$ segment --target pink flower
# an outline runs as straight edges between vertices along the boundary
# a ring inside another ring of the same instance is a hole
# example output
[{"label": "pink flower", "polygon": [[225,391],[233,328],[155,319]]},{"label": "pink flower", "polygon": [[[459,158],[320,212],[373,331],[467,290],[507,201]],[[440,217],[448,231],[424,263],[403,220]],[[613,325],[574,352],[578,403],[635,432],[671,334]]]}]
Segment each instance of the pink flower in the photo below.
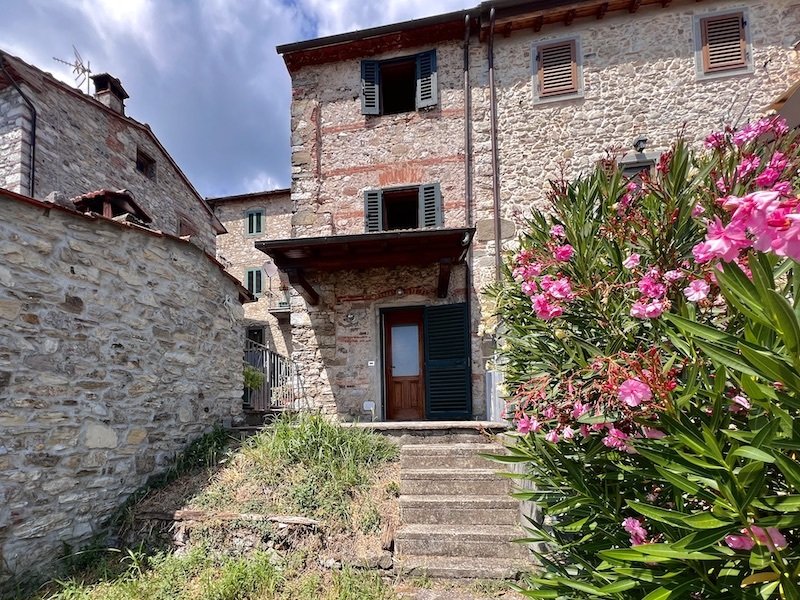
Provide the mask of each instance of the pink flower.
[{"label": "pink flower", "polygon": [[761,162],[759,157],[755,155],[750,155],[742,158],[742,160],[736,168],[737,176],[740,178],[746,178],[757,170]]},{"label": "pink flower", "polygon": [[696,302],[706,298],[710,290],[709,284],[702,280],[692,280],[689,284],[683,291],[687,299],[691,302]]},{"label": "pink flower", "polygon": [[720,148],[724,145],[725,141],[725,136],[723,132],[715,132],[706,137],[704,143],[705,147],[711,149],[716,149]]},{"label": "pink flower", "polygon": [[720,177],[716,182],[715,184],[717,188],[720,192],[724,194],[727,193],[728,189],[727,185],[724,179],[725,178]]},{"label": "pink flower", "polygon": [[750,531],[760,545],[767,546],[771,551],[785,549],[788,545],[787,540],[781,532],[776,527],[770,527],[766,529],[756,526],[751,526]]},{"label": "pink flower", "polygon": [[546,407],[542,413],[542,416],[546,419],[551,419],[555,418],[556,414],[557,414],[556,409],[552,404]]},{"label": "pink flower", "polygon": [[645,315],[647,318],[654,319],[659,317],[663,314],[664,310],[664,303],[661,301],[654,301],[645,306]]},{"label": "pink flower", "polygon": [[750,410],[751,406],[750,402],[744,397],[740,395],[735,395],[731,400],[730,411],[734,413],[742,413]]},{"label": "pink flower", "polygon": [[630,315],[633,317],[642,319],[647,318],[646,309],[646,305],[640,301],[636,301],[631,308]]},{"label": "pink flower", "polygon": [[692,252],[695,259],[699,264],[705,263],[713,259],[714,255],[711,253],[710,246],[707,242],[701,242],[696,245],[692,248]]},{"label": "pink flower", "polygon": [[636,253],[632,253],[622,263],[625,268],[631,269],[639,265],[640,261],[640,255]]},{"label": "pink flower", "polygon": [[571,414],[573,419],[577,420],[584,414],[588,412],[589,408],[579,400],[574,403],[573,408]]},{"label": "pink flower", "polygon": [[550,295],[557,299],[571,299],[573,296],[569,279],[565,278],[560,278],[552,283],[547,290]]},{"label": "pink flower", "polygon": [[684,277],[683,273],[679,270],[671,270],[664,273],[664,279],[669,282],[672,283],[676,282],[680,280]]},{"label": "pink flower", "polygon": [[786,181],[782,181],[777,183],[773,185],[772,190],[784,196],[788,196],[792,193],[792,188],[791,183]]},{"label": "pink flower", "polygon": [[555,238],[563,238],[565,235],[565,228],[561,225],[553,225],[550,230],[550,235]]},{"label": "pink flower", "polygon": [[652,392],[649,386],[637,378],[629,378],[620,385],[618,392],[618,399],[628,406],[633,407],[639,406],[644,401],[648,401],[652,399]]},{"label": "pink flower", "polygon": [[535,281],[524,281],[521,285],[521,290],[525,295],[530,296],[535,295],[538,291],[538,287]]},{"label": "pink flower", "polygon": [[[708,227],[708,231],[706,239],[707,249],[711,256],[721,258],[727,262],[733,261],[738,255],[740,250],[751,246],[751,242],[746,236],[743,224],[734,220],[727,226],[723,226],[718,217]],[[693,251],[697,259],[697,255],[695,252],[697,245]]]},{"label": "pink flower", "polygon": [[762,187],[769,188],[773,186],[778,180],[780,178],[781,172],[774,168],[769,166],[757,176],[756,180],[756,184]]},{"label": "pink flower", "polygon": [[554,430],[552,430],[544,437],[547,442],[555,444],[558,443],[559,439],[558,433]]},{"label": "pink flower", "polygon": [[656,299],[662,298],[666,291],[665,286],[654,279],[653,277],[645,276],[639,281],[638,286],[639,291],[646,296]]},{"label": "pink flower", "polygon": [[603,438],[602,443],[608,447],[623,451],[627,451],[628,447],[625,442],[628,438],[627,434],[612,426],[608,431],[607,435]]},{"label": "pink flower", "polygon": [[563,310],[560,306],[551,303],[547,296],[543,294],[537,294],[531,298],[533,308],[538,318],[544,320],[548,320],[563,315]]},{"label": "pink flower", "polygon": [[516,428],[518,432],[522,434],[528,434],[531,430],[531,422],[532,424],[531,418],[527,415],[523,415],[517,422]]},{"label": "pink flower", "polygon": [[666,435],[665,433],[659,430],[650,428],[644,427],[643,432],[646,438],[653,439],[663,439]]},{"label": "pink flower", "polygon": [[582,424],[579,429],[579,430],[581,434],[584,438],[588,438],[592,432],[587,424]]},{"label": "pink flower", "polygon": [[643,526],[642,521],[633,517],[625,518],[622,523],[623,528],[630,536],[630,541],[631,545],[640,545],[645,543],[648,532]]},{"label": "pink flower", "polygon": [[571,245],[568,244],[557,247],[554,253],[555,259],[562,262],[569,261],[575,253],[574,249]]},{"label": "pink flower", "polygon": [[731,549],[749,551],[753,548],[754,542],[752,538],[747,535],[731,534],[724,537],[725,542]]},{"label": "pink flower", "polygon": [[575,434],[575,430],[573,430],[570,426],[566,426],[563,430],[562,433],[563,439],[567,440],[571,440],[574,438]]},{"label": "pink flower", "polygon": [[692,217],[696,218],[704,214],[705,212],[705,208],[700,204],[698,203],[694,205],[694,206],[691,213]]}]

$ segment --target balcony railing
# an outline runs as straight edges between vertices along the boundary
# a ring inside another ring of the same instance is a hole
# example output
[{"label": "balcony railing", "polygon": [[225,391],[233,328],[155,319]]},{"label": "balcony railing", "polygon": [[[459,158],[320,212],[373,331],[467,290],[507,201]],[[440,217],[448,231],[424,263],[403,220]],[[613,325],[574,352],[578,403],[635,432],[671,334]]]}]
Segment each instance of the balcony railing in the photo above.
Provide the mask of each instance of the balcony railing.
[{"label": "balcony railing", "polygon": [[288,358],[275,352],[267,347],[251,340],[247,340],[244,353],[244,363],[263,375],[263,384],[256,389],[245,388],[243,400],[244,406],[251,410],[262,412],[287,409],[294,410],[299,409],[300,395],[300,386],[299,375],[295,363]]}]

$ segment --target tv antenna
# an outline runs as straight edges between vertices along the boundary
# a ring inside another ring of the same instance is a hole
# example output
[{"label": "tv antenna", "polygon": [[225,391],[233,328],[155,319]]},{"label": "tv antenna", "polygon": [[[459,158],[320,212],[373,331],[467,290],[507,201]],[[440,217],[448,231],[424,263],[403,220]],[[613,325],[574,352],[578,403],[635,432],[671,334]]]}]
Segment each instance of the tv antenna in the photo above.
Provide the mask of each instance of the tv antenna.
[{"label": "tv antenna", "polygon": [[70,62],[59,58],[53,57],[53,60],[73,68],[72,71],[75,76],[76,85],[79,89],[85,82],[87,86],[87,94],[90,93],[89,84],[89,78],[92,72],[90,66],[90,61],[84,62],[77,48],[73,45],[72,47],[74,52],[74,61]]}]

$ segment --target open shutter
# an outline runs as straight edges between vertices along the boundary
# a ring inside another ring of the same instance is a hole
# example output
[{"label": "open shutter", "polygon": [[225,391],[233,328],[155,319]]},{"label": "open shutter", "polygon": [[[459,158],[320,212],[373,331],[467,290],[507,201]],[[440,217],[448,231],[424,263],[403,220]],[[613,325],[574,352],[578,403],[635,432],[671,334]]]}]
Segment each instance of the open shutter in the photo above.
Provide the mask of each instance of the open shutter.
[{"label": "open shutter", "polygon": [[539,97],[546,97],[574,93],[578,92],[578,74],[576,56],[576,43],[573,39],[568,41],[539,46],[537,51]]},{"label": "open shutter", "polygon": [[747,63],[744,18],[742,13],[715,17],[710,17],[702,20],[701,24],[702,32],[702,44],[703,64],[705,72],[714,72],[745,67]]},{"label": "open shutter", "polygon": [[470,335],[466,303],[426,307],[424,312],[426,395],[426,419],[470,419],[472,410],[471,383]]},{"label": "open shutter", "polygon": [[365,232],[377,232],[383,230],[382,201],[382,194],[381,190],[365,190],[364,196]]},{"label": "open shutter", "polygon": [[435,50],[417,54],[416,61],[416,109],[431,107],[438,104],[438,92],[437,75],[436,54]]},{"label": "open shutter", "polygon": [[362,114],[375,115],[380,114],[380,67],[378,61],[368,60],[361,61],[361,92]]},{"label": "open shutter", "polygon": [[421,228],[426,228],[439,227],[443,225],[443,220],[442,201],[439,183],[420,185],[419,194],[419,223]]}]

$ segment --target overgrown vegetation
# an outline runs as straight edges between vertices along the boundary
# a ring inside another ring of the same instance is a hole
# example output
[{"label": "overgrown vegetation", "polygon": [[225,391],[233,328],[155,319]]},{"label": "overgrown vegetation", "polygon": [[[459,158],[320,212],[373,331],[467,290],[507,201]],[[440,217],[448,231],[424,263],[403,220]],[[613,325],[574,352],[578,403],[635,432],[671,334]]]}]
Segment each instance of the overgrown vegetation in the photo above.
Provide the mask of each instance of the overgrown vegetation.
[{"label": "overgrown vegetation", "polygon": [[[385,581],[378,572],[353,568],[345,564],[335,570],[320,568],[320,557],[331,543],[345,544],[351,556],[362,539],[371,535],[379,551],[385,509],[378,505],[393,500],[392,485],[376,479],[395,457],[398,449],[384,437],[363,430],[344,428],[318,415],[285,416],[238,447],[224,451],[224,445],[233,440],[220,429],[192,443],[144,499],[128,505],[120,522],[133,547],[119,549],[93,544],[78,552],[67,549],[62,580],[49,583],[35,597],[39,600],[246,600],[390,600],[395,598],[391,581]],[[319,519],[320,525],[309,532],[277,531],[273,523],[240,521],[211,522],[193,525],[177,549],[169,543],[158,545],[176,532],[137,520],[137,513],[156,509],[167,512],[178,508],[265,515],[288,514]]]}]

